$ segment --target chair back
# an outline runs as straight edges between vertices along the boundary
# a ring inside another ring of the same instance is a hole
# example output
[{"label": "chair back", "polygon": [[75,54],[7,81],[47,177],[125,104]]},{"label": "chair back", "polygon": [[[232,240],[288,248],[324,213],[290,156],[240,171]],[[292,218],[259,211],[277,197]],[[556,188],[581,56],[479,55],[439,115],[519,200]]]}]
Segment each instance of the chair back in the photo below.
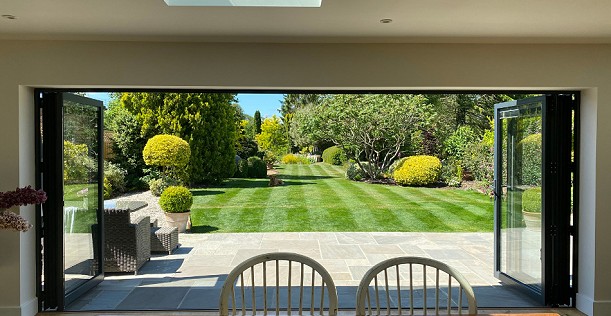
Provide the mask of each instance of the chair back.
[{"label": "chair back", "polygon": [[273,313],[277,315],[294,313],[299,315],[310,314],[335,316],[337,313],[337,292],[333,281],[330,275],[324,267],[314,260],[305,256],[293,253],[276,252],[264,254],[253,257],[236,266],[229,274],[222,287],[219,306],[220,316],[256,314],[259,310],[265,315]]},{"label": "chair back", "polygon": [[[363,277],[357,290],[356,316],[373,315],[428,315],[440,315],[440,309],[443,315],[461,314],[477,315],[477,306],[475,296],[472,288],[466,279],[455,269],[444,263],[432,259],[416,257],[399,257],[386,260],[372,267]],[[463,305],[465,297],[467,306]],[[466,306],[467,312],[463,311]]]}]

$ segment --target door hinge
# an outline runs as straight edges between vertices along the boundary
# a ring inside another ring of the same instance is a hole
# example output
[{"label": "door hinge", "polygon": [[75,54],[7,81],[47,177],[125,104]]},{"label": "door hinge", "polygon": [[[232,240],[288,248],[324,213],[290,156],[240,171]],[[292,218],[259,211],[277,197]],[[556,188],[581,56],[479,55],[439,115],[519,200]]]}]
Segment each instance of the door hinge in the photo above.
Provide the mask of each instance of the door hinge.
[{"label": "door hinge", "polygon": [[569,235],[574,236],[576,235],[576,227],[574,225],[570,225],[572,226],[569,226]]},{"label": "door hinge", "polygon": [[557,174],[558,170],[558,163],[553,161],[551,163],[550,161],[548,165],[549,169],[549,173],[553,174]]}]

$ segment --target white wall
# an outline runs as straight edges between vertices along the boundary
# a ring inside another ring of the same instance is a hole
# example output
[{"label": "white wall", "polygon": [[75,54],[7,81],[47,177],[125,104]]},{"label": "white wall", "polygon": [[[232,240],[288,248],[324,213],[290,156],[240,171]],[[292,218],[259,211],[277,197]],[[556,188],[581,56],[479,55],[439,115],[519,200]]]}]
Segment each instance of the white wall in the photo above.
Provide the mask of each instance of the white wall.
[{"label": "white wall", "polygon": [[[582,110],[581,217],[579,285],[578,308],[591,315],[611,315],[611,274],[605,272],[611,264],[611,247],[604,245],[611,235],[607,226],[611,217],[605,206],[611,204],[611,195],[605,191],[611,184],[608,174],[611,166],[611,124],[607,123],[611,118],[611,45],[505,45],[447,44],[216,44],[192,43],[13,41],[0,41],[0,140],[0,190],[12,189],[17,186],[33,184],[33,120],[31,87],[133,87],[265,88],[384,89],[519,89],[524,88],[547,89],[583,89]],[[34,275],[34,232],[20,234],[0,231],[0,315],[30,315],[35,292]],[[32,219],[34,210],[24,208],[22,212]]]}]

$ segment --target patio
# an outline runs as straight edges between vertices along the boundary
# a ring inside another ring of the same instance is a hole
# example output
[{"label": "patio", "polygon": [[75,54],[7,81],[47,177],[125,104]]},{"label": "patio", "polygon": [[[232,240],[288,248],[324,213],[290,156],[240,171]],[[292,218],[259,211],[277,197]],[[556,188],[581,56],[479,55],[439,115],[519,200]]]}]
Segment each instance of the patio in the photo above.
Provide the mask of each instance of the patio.
[{"label": "patio", "polygon": [[475,291],[479,307],[538,307],[536,302],[502,285],[493,275],[493,233],[237,233],[233,234],[180,234],[180,247],[171,255],[157,254],[141,268],[138,275],[109,275],[102,283],[68,307],[67,310],[213,310],[218,308],[218,296],[225,277],[233,267],[249,257],[262,253],[276,251],[296,252],[313,258],[319,262],[330,272],[337,286],[340,309],[353,309],[356,291],[360,278],[370,267],[384,259],[405,255],[429,257],[443,261],[458,269],[469,280]]}]

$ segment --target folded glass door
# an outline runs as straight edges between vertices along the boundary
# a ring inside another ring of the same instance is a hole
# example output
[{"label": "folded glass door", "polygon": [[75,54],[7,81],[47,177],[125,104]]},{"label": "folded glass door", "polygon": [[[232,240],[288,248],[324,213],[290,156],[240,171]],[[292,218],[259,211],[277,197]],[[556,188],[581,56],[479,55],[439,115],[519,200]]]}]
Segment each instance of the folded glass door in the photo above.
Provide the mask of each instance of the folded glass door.
[{"label": "folded glass door", "polygon": [[103,102],[82,96],[68,93],[44,92],[39,95],[41,127],[40,136],[40,151],[42,155],[41,181],[43,189],[47,191],[49,198],[42,208],[41,219],[42,251],[44,270],[41,282],[43,302],[41,309],[54,309],[63,310],[68,304],[101,281],[103,277],[101,253],[101,211],[103,189],[102,120]]},{"label": "folded glass door", "polygon": [[570,297],[570,243],[571,181],[572,110],[574,106],[573,95],[548,95],[499,104],[495,105],[495,268],[497,277],[506,284],[515,286],[537,300],[543,305],[568,305]]}]

